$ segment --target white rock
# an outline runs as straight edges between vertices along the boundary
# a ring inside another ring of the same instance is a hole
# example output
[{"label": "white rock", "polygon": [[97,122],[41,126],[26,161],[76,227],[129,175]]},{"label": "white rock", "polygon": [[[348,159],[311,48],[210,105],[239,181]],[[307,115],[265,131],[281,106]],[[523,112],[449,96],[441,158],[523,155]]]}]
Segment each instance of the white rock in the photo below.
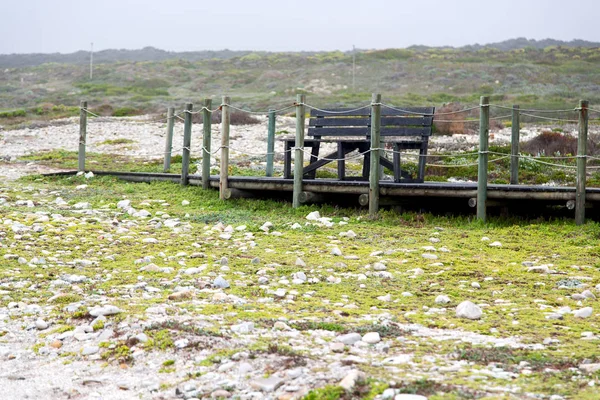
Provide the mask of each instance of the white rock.
[{"label": "white rock", "polygon": [[435,303],[438,304],[446,304],[450,302],[451,301],[449,297],[445,295],[438,295],[435,300]]},{"label": "white rock", "polygon": [[321,217],[319,212],[317,211],[316,211],[309,213],[306,217],[306,219],[312,221],[316,221],[320,219]]},{"label": "white rock", "polygon": [[38,330],[43,330],[47,329],[49,325],[48,324],[47,322],[40,318],[39,318],[35,321],[35,325]]},{"label": "white rock", "polygon": [[496,241],[491,243],[488,245],[491,247],[502,247],[502,246],[501,242]]},{"label": "white rock", "polygon": [[371,344],[375,344],[381,341],[381,340],[380,336],[378,332],[369,332],[364,335],[361,340],[366,343]]},{"label": "white rock", "polygon": [[131,201],[129,200],[122,200],[117,203],[117,208],[124,210],[125,210],[129,209],[131,205]]},{"label": "white rock", "polygon": [[149,244],[156,244],[160,242],[155,238],[144,238],[143,240],[142,238],[142,243]]},{"label": "white rock", "polygon": [[482,311],[480,307],[469,301],[464,301],[458,305],[456,309],[456,316],[460,318],[465,318],[473,320],[479,320],[482,316]]},{"label": "white rock", "polygon": [[422,256],[425,259],[433,260],[437,260],[438,258],[438,256],[434,254],[428,253],[423,253]]},{"label": "white rock", "polygon": [[399,394],[394,397],[394,400],[428,400],[427,397],[421,395],[409,394]]},{"label": "white rock", "polygon": [[184,200],[181,202],[182,206],[187,206],[191,203],[187,200]]},{"label": "white rock", "polygon": [[593,312],[593,308],[591,307],[584,307],[584,308],[574,311],[573,314],[575,317],[582,318],[587,318],[591,316]]},{"label": "white rock", "polygon": [[349,333],[342,335],[338,336],[335,340],[342,343],[346,345],[352,345],[362,339],[361,335],[358,333]]},{"label": "white rock", "polygon": [[340,256],[342,255],[342,251],[337,247],[333,247],[330,253],[330,254],[336,256]]},{"label": "white rock", "polygon": [[89,314],[92,316],[97,317],[101,315],[105,316],[110,315],[114,315],[120,313],[121,311],[119,308],[113,305],[104,305],[106,306],[99,307],[95,307],[89,310]]}]

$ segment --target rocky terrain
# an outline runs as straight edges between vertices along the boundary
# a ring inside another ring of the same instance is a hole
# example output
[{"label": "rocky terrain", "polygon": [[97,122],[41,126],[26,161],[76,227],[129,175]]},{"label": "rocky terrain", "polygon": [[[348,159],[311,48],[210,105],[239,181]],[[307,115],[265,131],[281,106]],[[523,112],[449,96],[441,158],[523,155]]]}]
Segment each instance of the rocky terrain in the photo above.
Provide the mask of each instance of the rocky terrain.
[{"label": "rocky terrain", "polygon": [[[600,367],[596,305],[600,285],[597,252],[600,230],[594,222],[582,228],[565,223],[476,226],[457,220],[383,216],[381,221],[368,221],[360,211],[305,207],[295,212],[283,203],[238,201],[222,204],[213,193],[169,184],[133,185],[87,174],[69,178],[8,181],[37,170],[37,165],[18,162],[21,155],[58,148],[77,149],[78,124],[73,123],[39,129],[3,132],[2,153],[6,160],[0,170],[5,179],[0,186],[0,376],[2,391],[12,399],[181,399],[210,398],[261,399],[350,399],[359,398],[407,400],[479,398],[549,399],[594,398]],[[164,125],[137,120],[94,120],[88,129],[88,151],[124,153],[131,156],[162,156]],[[232,127],[232,148],[264,154],[266,129],[263,125]],[[468,147],[477,140],[472,136],[435,138],[434,147],[447,148],[454,142]],[[194,127],[192,149],[199,154],[201,129]],[[293,131],[293,119],[280,119],[280,128]],[[494,132],[494,141],[506,140],[508,131]],[[126,138],[131,142],[113,146],[108,140]],[[182,142],[180,124],[174,144]]]}]

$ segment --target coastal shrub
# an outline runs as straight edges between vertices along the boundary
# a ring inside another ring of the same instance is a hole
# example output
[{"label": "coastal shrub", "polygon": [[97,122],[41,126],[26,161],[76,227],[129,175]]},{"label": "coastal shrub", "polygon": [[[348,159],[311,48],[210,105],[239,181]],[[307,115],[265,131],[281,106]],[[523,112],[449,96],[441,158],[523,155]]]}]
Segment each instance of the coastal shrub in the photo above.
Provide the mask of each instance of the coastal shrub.
[{"label": "coastal shrub", "polygon": [[[230,125],[253,125],[260,124],[261,120],[248,113],[234,110],[230,114]],[[221,123],[221,111],[219,110],[212,113],[211,120],[212,124],[217,124]],[[202,113],[196,113],[198,114],[193,114],[192,123],[197,124],[203,123],[203,117]]]},{"label": "coastal shrub", "polygon": [[18,110],[0,111],[0,118],[9,118],[22,117],[26,116],[26,110],[22,109],[16,109]]}]

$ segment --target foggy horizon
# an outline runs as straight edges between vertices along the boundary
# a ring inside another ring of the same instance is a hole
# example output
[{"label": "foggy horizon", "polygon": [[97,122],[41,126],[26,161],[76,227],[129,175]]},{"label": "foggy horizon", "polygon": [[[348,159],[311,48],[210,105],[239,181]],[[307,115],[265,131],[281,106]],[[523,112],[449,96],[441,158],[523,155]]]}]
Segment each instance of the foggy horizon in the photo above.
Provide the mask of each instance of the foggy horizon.
[{"label": "foggy horizon", "polygon": [[65,54],[90,50],[90,43],[94,43],[94,51],[113,49],[135,50],[150,47],[176,52],[189,51],[217,51],[221,50],[283,52],[351,50],[353,45],[358,49],[406,48],[411,46],[456,47],[478,44],[483,45],[522,37],[535,40],[552,39],[565,41],[580,40],[600,42],[600,32],[591,28],[600,12],[600,2],[582,0],[572,11],[560,0],[532,0],[528,1],[506,0],[491,7],[474,0],[462,0],[451,4],[443,0],[431,0],[426,6],[395,1],[378,1],[368,4],[334,0],[328,2],[307,0],[300,6],[273,0],[244,1],[230,0],[226,7],[205,2],[174,2],[167,4],[156,0],[104,1],[101,6],[68,0],[45,1],[33,0],[27,3],[4,4],[3,8],[8,18],[0,27],[1,37],[13,39],[0,41],[0,54],[59,53]]}]

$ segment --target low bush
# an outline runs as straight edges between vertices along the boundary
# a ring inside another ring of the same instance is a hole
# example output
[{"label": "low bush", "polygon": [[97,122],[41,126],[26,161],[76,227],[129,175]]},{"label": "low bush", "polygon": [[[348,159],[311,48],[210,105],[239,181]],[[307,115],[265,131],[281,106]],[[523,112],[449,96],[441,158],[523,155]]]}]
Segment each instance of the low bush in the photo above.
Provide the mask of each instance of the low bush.
[{"label": "low bush", "polygon": [[[259,124],[263,121],[247,113],[239,111],[232,111],[230,114],[230,125],[254,125]],[[222,122],[221,114],[223,113],[219,110],[212,113],[211,120],[212,124],[218,124]],[[199,124],[203,123],[203,117],[202,113],[196,113],[198,114],[193,114],[192,123]]]},{"label": "low bush", "polygon": [[22,109],[16,109],[18,110],[0,111],[0,118],[11,118],[22,117],[26,116],[26,110]]},{"label": "low bush", "polygon": [[[550,156],[561,155],[573,155],[577,154],[577,138],[571,135],[556,131],[547,130],[542,132],[541,134],[530,140],[525,142],[520,145],[522,151],[534,155]],[[592,136],[588,138],[587,149],[588,155],[596,155],[599,151],[598,138]]]}]

